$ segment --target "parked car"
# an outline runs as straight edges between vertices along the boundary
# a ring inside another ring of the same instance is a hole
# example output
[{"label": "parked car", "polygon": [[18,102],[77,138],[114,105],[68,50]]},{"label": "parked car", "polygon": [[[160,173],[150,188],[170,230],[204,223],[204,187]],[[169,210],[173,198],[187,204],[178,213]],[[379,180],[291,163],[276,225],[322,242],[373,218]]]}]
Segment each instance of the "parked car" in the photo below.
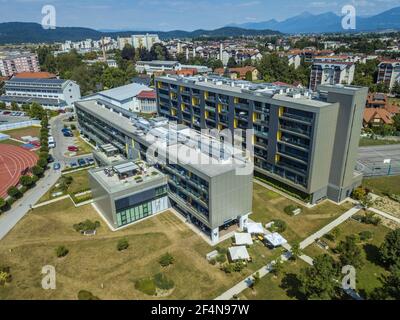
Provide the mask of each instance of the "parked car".
[{"label": "parked car", "polygon": [[79,166],[83,166],[87,165],[86,161],[83,159],[79,159],[78,162]]},{"label": "parked car", "polygon": [[55,170],[60,170],[61,166],[60,163],[54,163],[53,168]]},{"label": "parked car", "polygon": [[74,162],[69,165],[73,168],[79,167],[77,166],[79,165],[75,162]]},{"label": "parked car", "polygon": [[53,156],[51,155],[49,155],[48,158],[48,163],[53,163],[55,160]]},{"label": "parked car", "polygon": [[95,163],[93,162],[95,162],[93,158],[87,158],[85,159],[87,163],[91,165]]},{"label": "parked car", "polygon": [[79,151],[79,148],[75,146],[68,146],[68,151],[72,152],[76,152]]}]

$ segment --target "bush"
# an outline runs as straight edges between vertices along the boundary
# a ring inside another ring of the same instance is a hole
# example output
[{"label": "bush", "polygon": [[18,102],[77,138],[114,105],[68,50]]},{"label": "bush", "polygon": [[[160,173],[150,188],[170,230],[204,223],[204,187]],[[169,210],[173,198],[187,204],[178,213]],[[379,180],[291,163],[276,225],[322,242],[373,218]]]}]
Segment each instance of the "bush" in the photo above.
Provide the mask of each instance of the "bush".
[{"label": "bush", "polygon": [[59,258],[66,257],[64,256],[68,255],[69,251],[65,246],[58,246],[60,247],[56,248],[56,256]]},{"label": "bush", "polygon": [[377,216],[373,213],[366,212],[365,216],[361,217],[361,222],[363,222],[363,223],[377,226],[381,222],[381,218]]},{"label": "bush", "polygon": [[150,296],[154,296],[156,293],[156,286],[154,280],[151,278],[144,278],[146,279],[137,280],[135,283],[135,288],[140,291]]},{"label": "bush", "polygon": [[284,210],[284,212],[290,216],[294,216],[294,211],[298,209],[299,209],[299,207],[294,205],[291,205],[287,206]]},{"label": "bush", "polygon": [[154,276],[154,282],[157,288],[164,290],[169,290],[173,288],[174,286],[174,281],[170,279],[167,278],[165,274],[159,273]]},{"label": "bush", "polygon": [[226,255],[228,253],[228,249],[224,248],[222,248],[218,246],[217,248],[216,246],[216,251],[221,255]]},{"label": "bush", "polygon": [[282,233],[287,230],[287,226],[286,222],[283,221],[278,219],[273,221],[274,223],[272,227],[272,230],[275,232]]},{"label": "bush", "polygon": [[101,226],[99,221],[94,222],[88,219],[88,220],[78,223],[80,224],[76,224],[72,227],[78,232],[82,232],[81,233],[89,231],[94,231]]},{"label": "bush", "polygon": [[2,198],[0,198],[0,211],[3,211],[7,205],[7,202]]},{"label": "bush", "polygon": [[168,267],[168,266],[173,264],[174,260],[173,256],[171,254],[167,253],[161,257],[159,261],[160,265],[163,267]]},{"label": "bush", "polygon": [[37,163],[37,165],[44,169],[47,168],[48,162],[49,161],[45,158],[40,158]]},{"label": "bush", "polygon": [[225,263],[227,260],[227,258],[225,254],[219,254],[216,259],[217,262],[221,264]]},{"label": "bush", "polygon": [[359,237],[361,241],[368,241],[372,239],[374,235],[373,232],[369,231],[364,231],[360,233],[359,232]]},{"label": "bush", "polygon": [[0,267],[0,286],[7,284],[5,283],[10,283],[12,280],[12,276],[9,267]]},{"label": "bush", "polygon": [[71,126],[71,130],[76,130],[76,125],[72,124]]},{"label": "bush", "polygon": [[33,185],[33,181],[31,177],[32,176],[25,175],[23,176],[21,176],[19,181],[22,186],[30,188],[28,187],[31,187]]},{"label": "bush", "polygon": [[32,173],[37,176],[40,177],[43,175],[44,171],[44,169],[40,166],[34,166],[32,169]]},{"label": "bush", "polygon": [[216,259],[211,259],[209,262],[210,264],[214,266],[214,264],[215,266],[217,262]]},{"label": "bush", "polygon": [[127,239],[125,238],[118,240],[118,242],[117,247],[118,251],[122,251],[127,249],[129,247],[129,243]]},{"label": "bush", "polygon": [[78,292],[78,300],[99,300],[101,299],[96,296],[94,296],[91,292],[84,290],[82,290]]}]

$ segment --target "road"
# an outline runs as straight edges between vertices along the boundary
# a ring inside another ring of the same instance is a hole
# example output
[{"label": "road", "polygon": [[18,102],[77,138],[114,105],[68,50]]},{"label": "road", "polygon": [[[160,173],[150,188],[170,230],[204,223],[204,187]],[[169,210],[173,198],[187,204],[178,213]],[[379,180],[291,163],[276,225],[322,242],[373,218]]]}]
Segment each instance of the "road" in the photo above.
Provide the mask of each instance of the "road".
[{"label": "road", "polygon": [[[37,186],[24,194],[23,198],[19,200],[14,204],[12,209],[8,212],[4,213],[0,216],[0,241],[30,210],[33,205],[54,185],[61,176],[61,170],[56,171],[55,172],[51,166],[46,172],[44,177],[38,181]],[[59,121],[59,117],[50,120],[49,123],[52,127],[55,122]],[[55,159],[58,161],[60,160],[54,150],[52,152]],[[63,166],[63,162],[59,161],[62,165],[62,170]]]},{"label": "road", "polygon": [[[400,144],[396,145],[377,146],[369,147],[364,147],[359,149],[359,153],[358,162],[359,164],[358,169],[362,170],[366,176],[384,176],[388,175],[390,169],[390,174],[394,175],[396,174],[400,174]],[[384,160],[391,159],[392,162],[391,165],[387,164],[384,164]]]}]

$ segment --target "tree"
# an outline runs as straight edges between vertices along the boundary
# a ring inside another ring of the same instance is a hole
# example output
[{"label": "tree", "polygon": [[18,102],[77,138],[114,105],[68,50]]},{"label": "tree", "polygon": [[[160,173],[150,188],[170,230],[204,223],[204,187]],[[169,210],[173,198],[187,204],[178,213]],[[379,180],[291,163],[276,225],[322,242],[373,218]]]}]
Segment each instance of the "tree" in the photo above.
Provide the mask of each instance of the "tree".
[{"label": "tree", "polygon": [[133,46],[129,44],[126,44],[122,51],[121,50],[121,55],[122,59],[127,60],[134,60],[135,58],[135,50]]},{"label": "tree", "polygon": [[259,284],[261,279],[260,274],[259,272],[256,272],[253,277],[253,280],[250,285],[250,288],[254,290],[255,287]]},{"label": "tree", "polygon": [[372,206],[373,206],[374,202],[372,195],[368,194],[365,195],[359,200],[361,205],[365,208],[367,209]]},{"label": "tree", "polygon": [[297,242],[293,244],[291,249],[292,257],[295,260],[302,255],[302,250],[301,252],[300,244]]},{"label": "tree", "polygon": [[37,176],[40,177],[43,175],[44,171],[45,170],[41,167],[39,166],[34,166],[32,169],[32,173]]},{"label": "tree", "polygon": [[271,273],[275,275],[277,278],[280,275],[283,269],[283,263],[281,257],[278,257],[275,261],[275,262],[276,263],[272,264],[272,268]]},{"label": "tree", "polygon": [[390,271],[389,275],[383,276],[382,280],[383,286],[375,290],[372,295],[372,299],[379,300],[400,300],[400,266],[397,262],[396,264],[390,267],[389,271]]},{"label": "tree", "polygon": [[11,110],[14,111],[19,111],[20,109],[17,103],[13,101],[12,103],[11,101]]},{"label": "tree", "polygon": [[4,210],[4,209],[7,205],[7,203],[4,199],[0,197],[0,212]]},{"label": "tree", "polygon": [[400,114],[396,114],[392,119],[394,123],[393,122],[393,126],[397,129],[395,130],[400,131]]},{"label": "tree", "polygon": [[33,183],[32,178],[28,175],[23,175],[25,176],[21,176],[19,181],[22,186],[27,187],[31,187]]},{"label": "tree", "polygon": [[128,239],[124,238],[122,239],[120,239],[117,244],[117,250],[120,251],[126,250],[129,246],[129,244]]},{"label": "tree", "polygon": [[400,265],[400,229],[398,229],[388,233],[385,238],[384,242],[381,247],[380,249],[381,261],[387,266],[395,265],[396,264]]},{"label": "tree", "polygon": [[400,96],[400,82],[396,81],[392,89],[392,94],[397,95],[395,96]]},{"label": "tree", "polygon": [[338,266],[333,259],[333,258],[326,254],[316,257],[314,260],[314,265],[301,270],[300,274],[298,277],[300,284],[299,291],[304,295],[306,299],[329,300],[339,297],[339,290],[340,286],[338,282],[336,281],[340,275]]},{"label": "tree", "polygon": [[46,168],[48,164],[48,160],[45,158],[40,158],[37,163],[37,165],[44,169]]},{"label": "tree", "polygon": [[345,241],[341,241],[338,247],[337,246],[337,250],[340,254],[340,260],[343,266],[350,265],[355,267],[356,268],[360,268],[365,264],[365,260],[364,258],[362,249],[357,245],[356,241],[356,237],[352,236],[347,236]]},{"label": "tree", "polygon": [[14,187],[10,187],[7,191],[7,194],[11,197],[15,199],[17,199],[21,197],[22,195],[18,188],[13,186]]},{"label": "tree", "polygon": [[287,229],[287,225],[285,221],[277,219],[273,221],[273,225],[271,229],[274,231],[281,233],[282,233]]},{"label": "tree", "polygon": [[237,63],[234,57],[230,57],[228,61],[227,66],[229,68],[233,68],[237,67]]},{"label": "tree", "polygon": [[167,267],[172,264],[174,263],[174,259],[172,255],[168,253],[167,253],[161,257],[159,261],[160,265],[163,267]]}]

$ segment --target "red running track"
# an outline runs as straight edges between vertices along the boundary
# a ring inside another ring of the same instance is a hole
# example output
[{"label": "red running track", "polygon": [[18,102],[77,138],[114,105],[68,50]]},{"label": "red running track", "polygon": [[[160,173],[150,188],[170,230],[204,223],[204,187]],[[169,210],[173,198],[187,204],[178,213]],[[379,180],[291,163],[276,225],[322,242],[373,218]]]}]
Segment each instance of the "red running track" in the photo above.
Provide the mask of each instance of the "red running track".
[{"label": "red running track", "polygon": [[0,197],[4,198],[7,197],[7,190],[12,186],[17,186],[19,182],[20,177],[25,170],[32,167],[36,165],[38,158],[36,154],[20,147],[4,144],[0,144]]}]

